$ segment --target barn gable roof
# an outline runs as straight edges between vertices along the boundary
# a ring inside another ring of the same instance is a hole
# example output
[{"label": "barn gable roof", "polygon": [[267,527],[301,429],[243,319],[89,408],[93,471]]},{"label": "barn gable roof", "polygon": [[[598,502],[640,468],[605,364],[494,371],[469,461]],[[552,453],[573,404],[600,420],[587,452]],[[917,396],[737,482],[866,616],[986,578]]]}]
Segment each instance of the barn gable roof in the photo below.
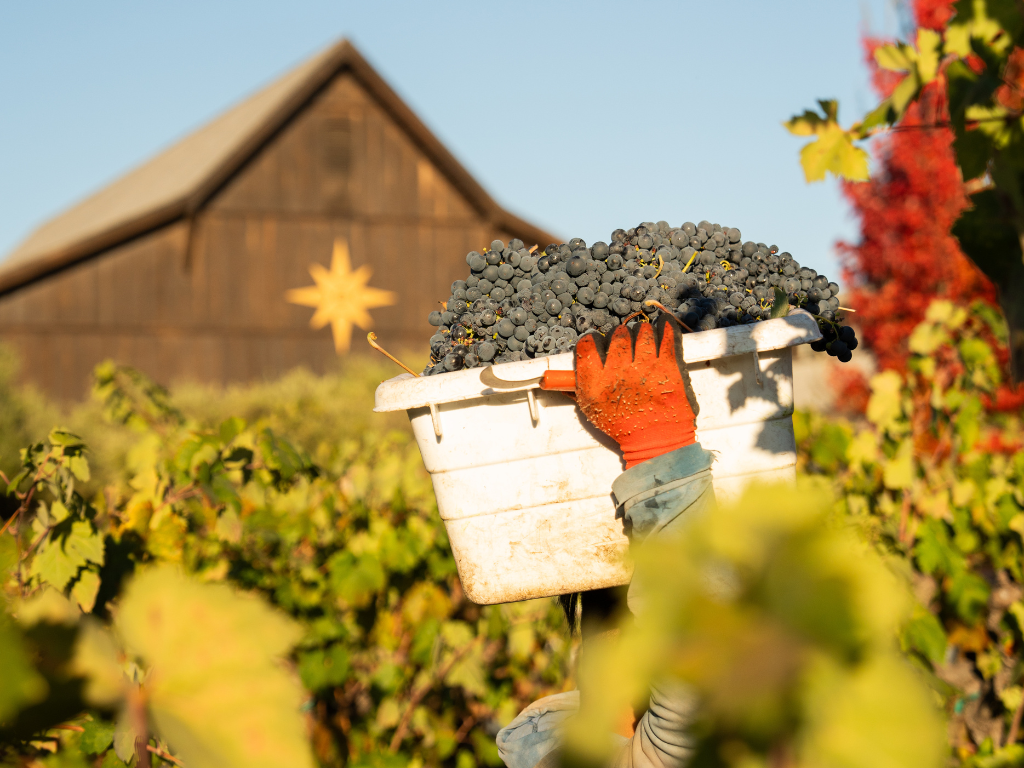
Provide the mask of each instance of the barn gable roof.
[{"label": "barn gable roof", "polygon": [[346,39],[299,65],[276,81],[96,193],[40,226],[0,264],[0,295],[176,220],[191,217],[333,78],[345,70],[351,73],[482,216],[498,228],[528,236],[531,241],[543,244],[552,240],[550,235],[501,208]]}]

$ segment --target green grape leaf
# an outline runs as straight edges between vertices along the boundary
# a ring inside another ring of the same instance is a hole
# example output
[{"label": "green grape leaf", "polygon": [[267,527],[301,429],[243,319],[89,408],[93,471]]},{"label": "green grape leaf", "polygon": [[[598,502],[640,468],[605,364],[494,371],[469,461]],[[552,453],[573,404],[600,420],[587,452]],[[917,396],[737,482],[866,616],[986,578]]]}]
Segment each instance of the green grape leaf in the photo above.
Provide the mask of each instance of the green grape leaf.
[{"label": "green grape leaf", "polygon": [[95,570],[87,569],[82,572],[72,588],[71,595],[84,613],[90,613],[94,608],[100,585],[100,576]]},{"label": "green grape leaf", "polygon": [[911,70],[917,59],[917,52],[902,42],[896,44],[879,46],[874,53],[874,58],[879,67],[890,71],[903,72]]},{"label": "green grape leaf", "polygon": [[80,743],[82,749],[86,754],[97,755],[107,750],[113,743],[115,727],[113,724],[95,720],[91,720],[83,724],[83,731]]},{"label": "green grape leaf", "polygon": [[63,540],[63,549],[68,556],[81,564],[90,563],[102,566],[104,562],[104,542],[103,537],[97,534],[89,522],[77,521],[72,524],[70,534]]},{"label": "green grape leaf", "polygon": [[855,133],[856,138],[864,138],[868,137],[874,128],[893,122],[896,118],[890,98],[882,102],[857,125],[850,131]]},{"label": "green grape leaf", "polygon": [[340,686],[347,680],[349,672],[349,656],[345,648],[340,644],[336,644],[327,649],[317,649],[301,653],[298,658],[300,678],[308,691],[315,692],[326,688]]},{"label": "green grape leaf", "polygon": [[487,691],[487,675],[483,658],[482,648],[475,646],[462,656],[453,664],[445,677],[445,685],[462,687],[467,693],[480,697],[484,696]]},{"label": "green grape leaf", "polygon": [[203,584],[187,578],[171,566],[162,566],[135,576],[126,589],[115,621],[127,650],[142,659],[149,669],[146,681],[150,715],[160,735],[189,768],[267,768],[283,766],[310,768],[314,765],[299,709],[304,696],[301,686],[281,667],[280,660],[299,639],[301,630],[289,619],[254,596],[239,594],[222,584]]},{"label": "green grape leaf", "polygon": [[783,124],[787,129],[791,133],[798,136],[815,136],[826,123],[819,115],[809,110],[806,110],[802,115],[795,116]]},{"label": "green grape leaf", "polygon": [[922,606],[916,605],[913,613],[904,630],[904,638],[909,646],[923,655],[934,664],[939,664],[943,662],[945,656],[947,644],[946,634],[941,624],[936,616]]},{"label": "green grape leaf", "polygon": [[9,573],[14,570],[19,561],[18,543],[15,537],[7,536],[0,536],[0,584],[4,583]]},{"label": "green grape leaf", "polygon": [[904,489],[909,489],[912,485],[916,475],[914,461],[914,448],[912,439],[907,438],[901,443],[895,456],[883,463],[883,478],[885,487],[893,490]]},{"label": "green grape leaf", "polygon": [[937,572],[948,573],[953,571],[959,558],[952,550],[952,545],[945,524],[938,520],[931,519],[924,521],[920,528],[917,541],[914,548],[914,554],[921,571],[926,574],[932,574]]},{"label": "green grape leaf", "polygon": [[869,177],[868,155],[864,150],[854,145],[851,135],[835,123],[830,123],[819,131],[817,140],[806,145],[801,151],[801,161],[807,182],[824,180],[826,173],[856,181],[865,180]]},{"label": "green grape leaf", "polygon": [[972,625],[980,619],[987,606],[990,589],[986,581],[978,575],[965,571],[961,571],[952,575],[949,595],[957,612],[967,624]]},{"label": "green grape leaf", "polygon": [[923,83],[929,83],[936,77],[942,54],[942,37],[938,32],[925,28],[919,28],[917,38],[917,73]]},{"label": "green grape leaf", "polygon": [[916,72],[911,72],[899,83],[893,91],[890,97],[890,102],[897,118],[903,115],[909,105],[919,93],[922,84],[920,79]]},{"label": "green grape leaf", "polygon": [[117,645],[109,630],[94,619],[86,617],[82,622],[75,645],[71,666],[72,672],[86,680],[83,690],[83,695],[86,701],[93,705],[110,708],[124,697],[126,678],[119,661]]},{"label": "green grape leaf", "polygon": [[71,472],[79,481],[86,482],[90,480],[91,476],[89,465],[85,457],[80,455],[75,455],[68,458],[68,465]]},{"label": "green grape leaf", "polygon": [[114,750],[109,750],[104,756],[104,758],[99,768],[127,768],[127,764],[119,758]]},{"label": "green grape leaf", "polygon": [[368,553],[357,556],[348,551],[341,551],[331,556],[327,564],[332,588],[342,600],[355,607],[361,607],[369,603],[371,597],[384,587],[387,577],[382,565],[377,557]]},{"label": "green grape leaf", "polygon": [[223,421],[220,425],[218,431],[218,435],[222,443],[228,444],[244,431],[247,425],[244,419],[236,416]]},{"label": "green grape leaf", "polygon": [[889,427],[902,416],[902,397],[901,393],[903,382],[899,374],[893,371],[887,371],[873,377],[870,381],[872,393],[869,399],[866,414],[869,421],[880,428],[885,429]]},{"label": "green grape leaf", "polygon": [[53,445],[58,445],[66,447],[78,447],[83,445],[83,440],[78,436],[66,430],[55,428],[50,433],[47,440]]},{"label": "green grape leaf", "polygon": [[1019,28],[1020,21],[1012,2],[1004,2],[1000,0],[958,0],[955,15],[948,25],[945,34],[945,51],[961,57],[966,57],[973,53],[972,38],[985,43],[1001,52],[1013,45],[1015,28]]},{"label": "green grape leaf", "polygon": [[131,723],[127,710],[122,710],[117,720],[113,737],[113,753],[126,764],[130,764],[136,756],[136,745],[139,735]]},{"label": "green grape leaf", "polygon": [[50,585],[59,591],[63,591],[69,582],[77,573],[79,568],[86,564],[87,560],[75,548],[70,552],[66,551],[60,538],[51,533],[47,540],[43,543],[33,558],[29,571],[31,576],[36,577],[42,582]]}]

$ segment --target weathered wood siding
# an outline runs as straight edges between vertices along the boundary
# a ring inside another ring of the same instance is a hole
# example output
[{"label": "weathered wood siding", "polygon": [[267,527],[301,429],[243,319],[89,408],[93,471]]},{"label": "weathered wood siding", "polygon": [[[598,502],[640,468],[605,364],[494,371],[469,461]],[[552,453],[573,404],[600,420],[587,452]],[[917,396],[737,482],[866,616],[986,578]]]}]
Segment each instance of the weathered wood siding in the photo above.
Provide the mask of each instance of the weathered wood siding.
[{"label": "weathered wood siding", "polygon": [[[446,296],[450,282],[466,275],[465,252],[512,234],[495,230],[351,75],[340,73],[216,194],[191,225],[180,220],[0,298],[0,340],[13,346],[23,361],[23,377],[56,398],[75,399],[86,393],[93,365],[107,357],[135,366],[167,385],[183,379],[220,383],[275,377],[300,364],[320,373],[337,361],[329,328],[313,332],[308,325],[313,309],[285,303],[285,290],[312,284],[307,268],[313,260],[329,266],[334,238],[347,238],[354,265],[371,264],[373,286],[398,292],[400,305],[371,311],[383,344],[422,351],[431,332],[424,318]],[[355,329],[352,352],[366,351],[364,335]]]}]

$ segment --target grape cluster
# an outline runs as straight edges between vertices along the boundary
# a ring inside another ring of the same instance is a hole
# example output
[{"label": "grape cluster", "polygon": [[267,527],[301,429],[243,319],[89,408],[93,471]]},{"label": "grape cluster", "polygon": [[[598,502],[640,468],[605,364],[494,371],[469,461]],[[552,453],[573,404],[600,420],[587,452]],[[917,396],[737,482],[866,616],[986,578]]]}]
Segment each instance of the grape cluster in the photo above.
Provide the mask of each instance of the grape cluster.
[{"label": "grape cluster", "polygon": [[798,263],[775,245],[742,241],[740,230],[704,221],[672,227],[663,221],[612,232],[610,244],[598,241],[589,247],[581,238],[547,246],[542,252],[526,248],[522,240],[494,241],[483,252],[471,251],[466,258],[471,275],[452,284],[450,298],[427,319],[437,330],[430,340],[431,361],[424,371],[426,375],[571,351],[580,336],[593,329],[607,335],[620,323],[653,322],[661,312],[670,312],[686,329],[695,332],[770,319],[777,297],[786,296],[789,304],[806,310],[816,317],[824,338],[810,346],[847,362],[858,343],[853,328],[843,325],[837,284]]}]

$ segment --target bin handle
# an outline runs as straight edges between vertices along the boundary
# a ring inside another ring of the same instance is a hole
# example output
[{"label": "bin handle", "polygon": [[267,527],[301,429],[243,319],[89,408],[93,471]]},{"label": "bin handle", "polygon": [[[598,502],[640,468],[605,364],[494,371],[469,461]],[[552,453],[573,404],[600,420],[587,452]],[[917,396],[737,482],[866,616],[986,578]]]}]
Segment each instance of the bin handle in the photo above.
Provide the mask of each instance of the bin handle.
[{"label": "bin handle", "polygon": [[431,417],[434,432],[437,438],[441,439],[443,436],[438,407],[433,403],[429,403],[428,405]]},{"label": "bin handle", "polygon": [[493,390],[506,391],[538,388],[550,391],[575,391],[575,372],[564,370],[547,370],[542,376],[524,380],[507,380],[501,379],[494,374],[492,367],[488,366],[481,371],[480,378],[481,382]]}]

